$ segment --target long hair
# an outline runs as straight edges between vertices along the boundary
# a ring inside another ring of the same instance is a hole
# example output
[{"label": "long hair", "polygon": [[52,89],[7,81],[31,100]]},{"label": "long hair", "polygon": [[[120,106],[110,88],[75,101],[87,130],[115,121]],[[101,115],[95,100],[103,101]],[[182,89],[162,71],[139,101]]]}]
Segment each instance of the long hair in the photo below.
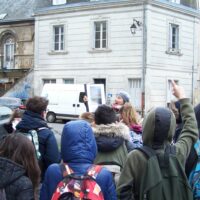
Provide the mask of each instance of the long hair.
[{"label": "long hair", "polygon": [[136,110],[135,109],[131,104],[132,103],[125,103],[122,107],[119,112],[120,114],[120,116],[124,123],[129,127],[133,124],[137,125],[139,124]]},{"label": "long hair", "polygon": [[39,185],[40,179],[40,169],[35,154],[35,150],[33,145],[31,141],[25,136],[19,133],[15,134],[11,134],[2,139],[0,143],[0,156],[11,160],[24,167],[26,174],[30,179],[33,185],[34,193],[35,197],[37,195],[36,191]]}]

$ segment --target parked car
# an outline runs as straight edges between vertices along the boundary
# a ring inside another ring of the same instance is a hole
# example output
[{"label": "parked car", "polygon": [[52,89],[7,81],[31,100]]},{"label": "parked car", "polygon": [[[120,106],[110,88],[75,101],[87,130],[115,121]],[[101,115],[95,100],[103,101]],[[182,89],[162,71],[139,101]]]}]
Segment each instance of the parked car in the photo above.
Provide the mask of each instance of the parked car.
[{"label": "parked car", "polygon": [[0,106],[3,106],[8,107],[13,110],[18,108],[22,110],[26,109],[25,108],[25,105],[24,107],[22,100],[20,98],[10,97],[0,97]]}]

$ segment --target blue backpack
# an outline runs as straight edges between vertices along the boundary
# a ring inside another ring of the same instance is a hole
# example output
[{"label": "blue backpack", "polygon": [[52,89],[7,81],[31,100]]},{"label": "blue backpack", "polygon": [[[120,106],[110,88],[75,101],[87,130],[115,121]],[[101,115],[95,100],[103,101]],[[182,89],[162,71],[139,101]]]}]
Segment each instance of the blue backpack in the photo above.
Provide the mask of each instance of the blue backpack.
[{"label": "blue backpack", "polygon": [[194,199],[200,199],[200,140],[196,140],[198,141],[194,144],[194,148],[197,154],[198,158],[197,162],[194,168],[191,172],[189,176],[189,182],[193,191],[193,195]]}]

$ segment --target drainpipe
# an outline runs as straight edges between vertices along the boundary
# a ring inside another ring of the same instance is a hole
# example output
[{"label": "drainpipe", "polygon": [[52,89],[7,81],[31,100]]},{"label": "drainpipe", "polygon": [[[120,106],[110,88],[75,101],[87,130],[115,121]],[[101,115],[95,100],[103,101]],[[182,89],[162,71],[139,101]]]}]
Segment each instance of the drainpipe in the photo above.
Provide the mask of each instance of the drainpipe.
[{"label": "drainpipe", "polygon": [[146,19],[146,1],[143,1],[143,52],[142,69],[142,101],[141,105],[142,109],[142,117],[144,117],[145,107],[145,87],[146,71],[147,49],[147,36]]},{"label": "drainpipe", "polygon": [[194,70],[195,66],[194,68],[195,62],[195,18],[194,16],[193,27],[193,57],[192,72],[192,85],[191,83],[192,89],[191,95],[192,97],[192,102],[190,103],[194,104]]}]

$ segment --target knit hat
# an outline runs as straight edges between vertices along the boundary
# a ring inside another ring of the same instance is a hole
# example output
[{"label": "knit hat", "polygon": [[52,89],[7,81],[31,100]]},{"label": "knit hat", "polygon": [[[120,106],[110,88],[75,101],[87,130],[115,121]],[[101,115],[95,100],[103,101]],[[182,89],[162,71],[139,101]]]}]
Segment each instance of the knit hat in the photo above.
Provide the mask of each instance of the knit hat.
[{"label": "knit hat", "polygon": [[127,92],[123,91],[119,91],[121,92],[117,93],[117,96],[119,96],[123,99],[124,103],[125,103],[130,101],[130,96]]}]

